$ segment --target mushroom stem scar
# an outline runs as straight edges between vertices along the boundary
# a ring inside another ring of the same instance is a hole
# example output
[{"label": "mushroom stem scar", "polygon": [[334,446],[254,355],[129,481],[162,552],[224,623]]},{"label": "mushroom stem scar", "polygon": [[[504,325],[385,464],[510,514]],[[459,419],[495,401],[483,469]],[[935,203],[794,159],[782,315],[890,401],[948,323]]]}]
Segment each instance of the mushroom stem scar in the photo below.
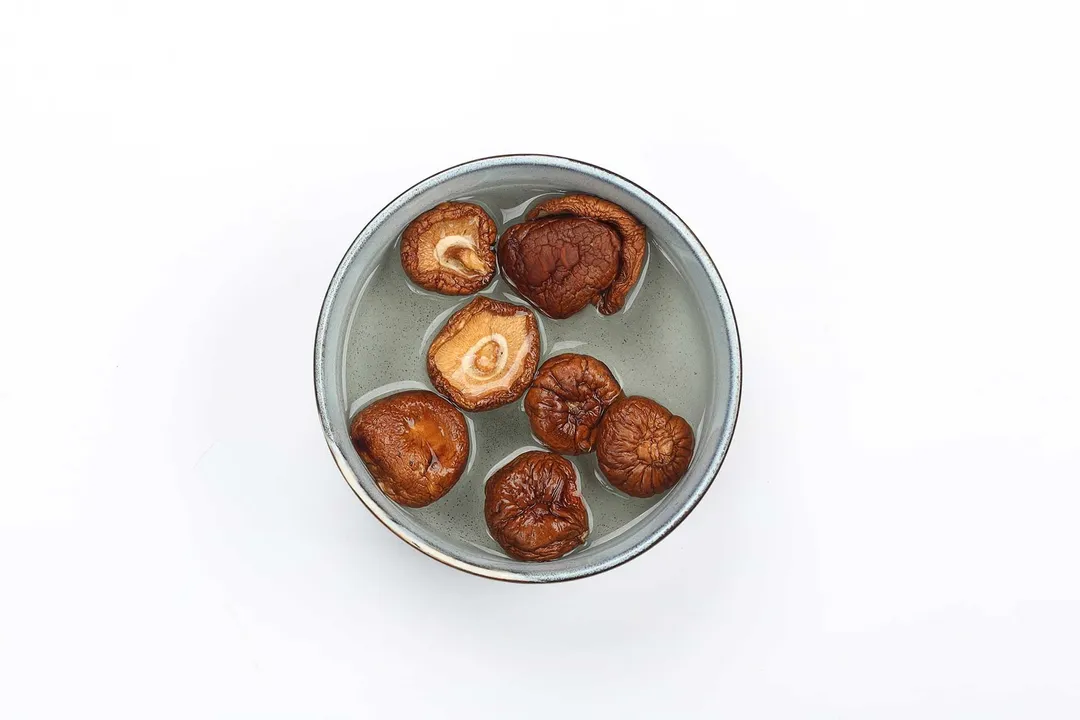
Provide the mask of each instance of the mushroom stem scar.
[{"label": "mushroom stem scar", "polygon": [[505,337],[500,334],[490,334],[479,339],[464,355],[461,362],[463,371],[471,377],[482,380],[498,374],[505,368],[508,358],[508,345]]}]

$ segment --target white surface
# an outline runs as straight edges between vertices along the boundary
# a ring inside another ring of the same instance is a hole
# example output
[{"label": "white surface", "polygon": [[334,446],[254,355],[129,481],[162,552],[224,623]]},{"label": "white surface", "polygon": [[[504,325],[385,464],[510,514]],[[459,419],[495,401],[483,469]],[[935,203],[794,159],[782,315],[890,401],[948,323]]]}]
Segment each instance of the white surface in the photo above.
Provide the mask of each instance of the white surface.
[{"label": "white surface", "polygon": [[[1077,19],[1073,2],[742,3],[740,8],[670,2],[541,5],[443,3],[433,6],[178,4],[5,2],[0,10],[0,492],[0,717],[411,717],[1062,718],[1080,715],[1080,549],[1076,287],[1080,174]],[[743,335],[746,381],[742,415],[725,469],[703,503],[667,541],[625,567],[589,580],[551,587],[508,586],[450,571],[409,548],[373,521],[338,475],[319,436],[310,365],[316,315],[328,278],[354,234],[394,194],[439,168],[489,153],[544,151],[590,160],[631,177],[671,204],[708,244],[731,291]]]}]

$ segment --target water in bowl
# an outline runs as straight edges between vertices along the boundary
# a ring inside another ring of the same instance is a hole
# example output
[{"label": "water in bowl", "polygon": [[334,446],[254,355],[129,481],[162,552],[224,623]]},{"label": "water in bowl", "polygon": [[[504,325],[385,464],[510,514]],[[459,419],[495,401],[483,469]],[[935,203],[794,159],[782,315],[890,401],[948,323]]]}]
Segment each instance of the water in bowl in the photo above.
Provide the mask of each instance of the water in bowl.
[{"label": "water in bowl", "polygon": [[[647,395],[689,421],[699,431],[713,383],[709,360],[708,334],[695,295],[650,233],[648,258],[641,277],[623,309],[613,316],[602,316],[592,305],[568,319],[552,320],[537,312],[542,338],[542,360],[567,352],[591,355],[607,363],[628,395]],[[348,326],[344,365],[344,389],[351,415],[377,398],[405,389],[433,389],[426,374],[426,347],[451,314],[472,298],[445,296],[419,289],[408,280],[400,264],[399,245],[395,242],[364,283]],[[543,449],[532,434],[520,400],[492,411],[465,414],[470,428],[472,451],[465,474],[448,494],[428,507],[405,510],[433,530],[500,556],[502,551],[488,534],[483,512],[485,480],[499,467],[515,455],[530,449]],[[599,472],[594,454],[569,457],[578,470],[579,484],[590,511],[591,529],[587,546],[605,542],[632,526],[663,500],[663,494],[646,499],[633,498],[610,487]],[[532,206],[555,193],[515,185],[460,199],[482,205],[497,223],[499,232],[519,221]],[[523,305],[528,305],[498,273],[495,280],[479,294]]]}]

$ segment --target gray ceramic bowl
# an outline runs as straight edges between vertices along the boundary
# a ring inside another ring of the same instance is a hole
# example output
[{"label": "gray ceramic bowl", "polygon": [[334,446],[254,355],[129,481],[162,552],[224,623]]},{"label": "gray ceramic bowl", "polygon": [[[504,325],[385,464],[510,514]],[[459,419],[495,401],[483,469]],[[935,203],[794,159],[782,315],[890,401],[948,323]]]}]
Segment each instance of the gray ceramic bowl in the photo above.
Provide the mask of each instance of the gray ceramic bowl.
[{"label": "gray ceramic bowl", "polygon": [[[332,278],[319,316],[315,348],[315,384],[317,403],[327,443],[343,476],[363,503],[388,528],[413,547],[446,564],[471,573],[495,579],[525,582],[551,582],[579,578],[606,571],[643,553],[674,529],[699,502],[718,472],[729,445],[737,417],[741,387],[741,355],[735,317],[724,285],[704,247],[682,220],[657,198],[625,178],[598,167],[566,158],[538,155],[510,155],[481,159],[456,166],[423,180],[396,198],[371,220],[351,245]],[[529,563],[485,553],[427,527],[389,499],[377,487],[350,443],[343,373],[346,325],[364,279],[413,217],[441,202],[481,193],[490,188],[516,184],[545,189],[582,192],[604,197],[626,208],[648,226],[651,242],[659,245],[693,289],[708,328],[714,384],[703,421],[697,432],[695,457],[686,476],[639,521],[613,539],[546,563]]]}]

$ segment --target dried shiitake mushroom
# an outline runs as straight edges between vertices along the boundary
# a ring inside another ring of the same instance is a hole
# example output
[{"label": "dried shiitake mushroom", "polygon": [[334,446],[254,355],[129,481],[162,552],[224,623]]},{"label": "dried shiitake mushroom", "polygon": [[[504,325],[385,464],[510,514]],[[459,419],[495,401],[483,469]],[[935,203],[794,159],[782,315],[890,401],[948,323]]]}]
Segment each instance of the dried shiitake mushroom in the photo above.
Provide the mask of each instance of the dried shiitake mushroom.
[{"label": "dried shiitake mushroom", "polygon": [[588,513],[577,485],[576,473],[572,463],[559,455],[540,451],[529,451],[515,458],[501,468],[488,480],[485,491],[485,517],[492,536],[505,551],[514,558],[529,561],[547,561],[561,557],[583,543],[589,532]]},{"label": "dried shiitake mushroom", "polygon": [[606,409],[622,395],[622,389],[609,368],[601,361],[590,356],[577,354],[564,354],[552,358],[543,363],[525,396],[524,407],[534,433],[543,444],[560,453],[577,454],[592,452],[595,443],[601,418]]},{"label": "dried shiitake mushroom", "polygon": [[467,463],[470,444],[465,418],[459,410],[437,394],[424,390],[403,391],[377,400],[359,411],[351,421],[350,434],[354,446],[381,490],[398,504],[413,507],[425,506],[444,496],[460,478]]},{"label": "dried shiitake mushroom", "polygon": [[621,242],[621,256],[618,273],[613,282],[600,294],[597,305],[602,314],[609,315],[618,311],[623,305],[627,296],[639,278],[642,270],[646,254],[646,229],[635,217],[616,204],[590,195],[574,194],[546,200],[535,207],[527,214],[527,221],[545,217],[566,215],[593,219],[604,223],[616,230]]},{"label": "dried shiitake mushroom", "polygon": [[401,244],[401,263],[410,280],[423,288],[448,295],[466,295],[475,293],[487,285],[492,278],[496,267],[496,258],[492,248],[496,239],[497,231],[495,223],[482,208],[474,204],[459,202],[442,203],[414,219],[404,231]]},{"label": "dried shiitake mushroom", "polygon": [[694,440],[692,428],[682,417],[673,415],[665,408],[651,399],[632,395],[618,401],[608,408],[601,421],[596,446],[597,459],[601,471],[613,486],[632,496],[648,497],[668,489],[678,482],[688,469],[693,452]]},{"label": "dried shiitake mushroom", "polygon": [[488,410],[514,401],[524,393],[536,371],[540,350],[540,337],[536,317],[529,308],[484,297],[477,297],[453,315],[432,341],[427,354],[427,370],[434,387],[462,408],[471,411]]},{"label": "dried shiitake mushroom", "polygon": [[504,274],[521,294],[544,313],[553,318],[566,318],[599,299],[603,291],[614,281],[619,270],[620,244],[618,232],[601,222],[584,218],[555,217],[513,225],[505,231],[499,241],[498,256]]}]

